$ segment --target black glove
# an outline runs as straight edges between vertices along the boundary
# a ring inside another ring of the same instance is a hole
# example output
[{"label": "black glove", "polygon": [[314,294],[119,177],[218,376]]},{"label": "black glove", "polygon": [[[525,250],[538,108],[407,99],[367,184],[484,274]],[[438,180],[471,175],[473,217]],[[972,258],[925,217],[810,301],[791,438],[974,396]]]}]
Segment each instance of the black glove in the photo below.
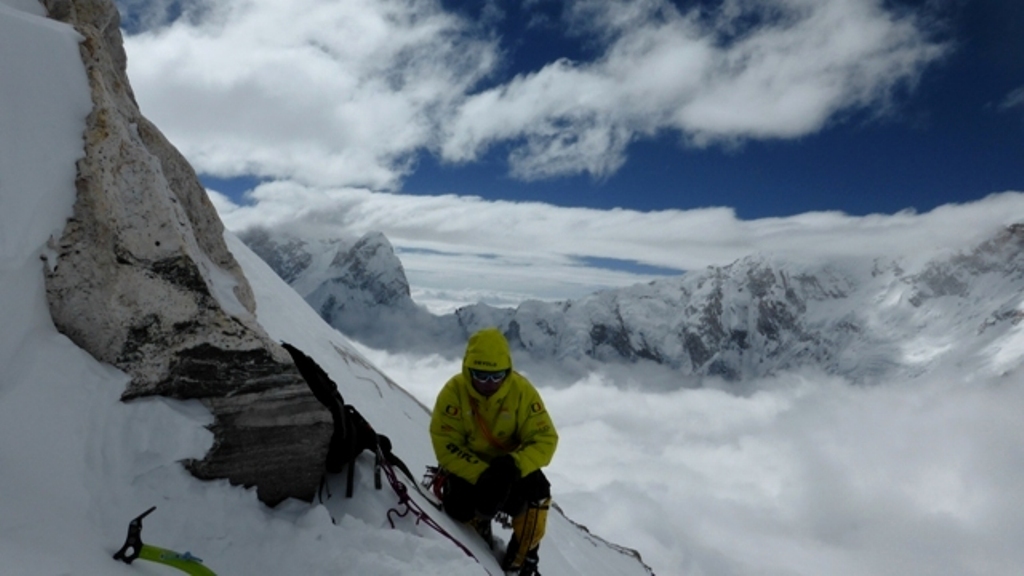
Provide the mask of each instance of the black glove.
[{"label": "black glove", "polygon": [[488,468],[481,474],[476,483],[477,511],[481,516],[493,517],[507,498],[514,483],[520,479],[521,475],[513,457],[509,455],[503,455],[492,460]]}]

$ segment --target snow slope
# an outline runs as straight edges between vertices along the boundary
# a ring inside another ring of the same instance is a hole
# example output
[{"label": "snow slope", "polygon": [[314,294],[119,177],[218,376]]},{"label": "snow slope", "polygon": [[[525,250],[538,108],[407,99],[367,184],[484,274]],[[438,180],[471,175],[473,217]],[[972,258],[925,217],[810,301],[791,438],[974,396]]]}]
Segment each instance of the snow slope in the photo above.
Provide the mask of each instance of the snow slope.
[{"label": "snow slope", "polygon": [[[258,502],[254,491],[191,478],[178,461],[202,456],[211,444],[210,415],[201,404],[153,397],[124,404],[119,400],[129,377],[93,359],[56,331],[49,317],[42,276],[50,236],[58,236],[74,202],[75,160],[82,155],[81,134],[91,105],[77,44],[79,36],[68,27],[42,18],[39,4],[17,0],[0,0],[0,149],[0,411],[0,570],[5,575],[67,575],[168,574],[169,569],[140,562],[127,566],[110,559],[124,539],[128,520],[155,504],[157,511],[145,520],[144,542],[194,553],[220,574],[372,574],[465,575],[497,573],[496,561],[471,543],[481,563],[474,562],[448,540],[410,518],[398,519],[397,529],[389,528],[385,513],[398,502],[391,490],[373,491],[361,462],[356,499],[333,498],[323,505],[289,501],[272,510]],[[302,299],[234,238],[229,239],[257,294],[259,320],[273,337],[291,342],[315,357],[341,385],[344,396],[394,440],[396,450],[417,472],[430,460],[424,408],[351,349],[346,339],[321,321]],[[643,564],[581,531],[556,513],[541,564],[552,574],[648,574]],[[435,512],[434,516],[456,535],[472,539]]]},{"label": "snow slope", "polygon": [[[337,382],[347,402],[356,406],[378,431],[392,438],[395,451],[416,474],[435,461],[427,432],[429,413],[423,405],[383,374],[352,347],[344,337],[321,320],[297,293],[292,290],[260,259],[235,238],[228,235],[229,246],[242,266],[256,293],[259,321],[275,339],[295,344],[318,360]],[[632,556],[626,555],[595,538],[582,533],[560,514],[551,514],[540,567],[551,574],[646,574],[647,570]],[[387,490],[377,493],[373,491],[369,453],[364,455],[364,466],[359,469],[362,482],[357,489],[358,498],[351,500],[335,497],[327,505],[333,517],[355,517],[384,530],[386,522],[382,512],[396,505],[394,494]],[[498,573],[498,567],[465,527],[454,524],[414,493],[422,507],[447,530],[471,547],[491,573]],[[436,540],[437,534],[421,526],[414,532]],[[343,491],[340,476],[332,493],[339,496]]]}]

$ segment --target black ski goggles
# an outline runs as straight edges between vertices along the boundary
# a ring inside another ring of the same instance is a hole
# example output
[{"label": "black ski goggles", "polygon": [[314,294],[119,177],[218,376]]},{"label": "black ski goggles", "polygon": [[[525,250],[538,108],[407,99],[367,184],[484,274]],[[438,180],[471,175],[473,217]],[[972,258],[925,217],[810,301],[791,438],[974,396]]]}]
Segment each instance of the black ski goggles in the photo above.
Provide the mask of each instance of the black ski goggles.
[{"label": "black ski goggles", "polygon": [[509,372],[508,370],[494,371],[488,371],[474,370],[470,369],[470,374],[473,380],[483,383],[492,383],[496,384],[502,382],[507,377]]}]

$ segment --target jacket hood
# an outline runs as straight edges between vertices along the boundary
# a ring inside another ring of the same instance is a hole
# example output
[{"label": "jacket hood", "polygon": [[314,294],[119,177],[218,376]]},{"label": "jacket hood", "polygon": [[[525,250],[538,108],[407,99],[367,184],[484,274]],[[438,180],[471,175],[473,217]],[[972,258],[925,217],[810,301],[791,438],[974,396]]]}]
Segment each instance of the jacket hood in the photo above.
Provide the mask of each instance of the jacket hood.
[{"label": "jacket hood", "polygon": [[468,381],[470,369],[489,371],[512,370],[512,365],[509,345],[503,334],[497,328],[488,328],[479,331],[472,335],[468,341],[463,363],[463,372]]}]

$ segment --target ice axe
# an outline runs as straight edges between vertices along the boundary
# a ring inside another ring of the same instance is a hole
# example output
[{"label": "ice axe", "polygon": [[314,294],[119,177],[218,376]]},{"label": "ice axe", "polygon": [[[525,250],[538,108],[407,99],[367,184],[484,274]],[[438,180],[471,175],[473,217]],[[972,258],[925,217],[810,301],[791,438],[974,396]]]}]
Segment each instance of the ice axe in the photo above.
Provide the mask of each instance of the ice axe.
[{"label": "ice axe", "polygon": [[194,556],[189,552],[180,553],[167,549],[149,545],[142,542],[141,535],[143,519],[154,511],[157,507],[153,506],[129,522],[127,537],[123,545],[113,556],[114,560],[119,560],[130,565],[136,558],[173,567],[187,574],[194,576],[217,576],[214,572],[202,564],[202,560]]}]

